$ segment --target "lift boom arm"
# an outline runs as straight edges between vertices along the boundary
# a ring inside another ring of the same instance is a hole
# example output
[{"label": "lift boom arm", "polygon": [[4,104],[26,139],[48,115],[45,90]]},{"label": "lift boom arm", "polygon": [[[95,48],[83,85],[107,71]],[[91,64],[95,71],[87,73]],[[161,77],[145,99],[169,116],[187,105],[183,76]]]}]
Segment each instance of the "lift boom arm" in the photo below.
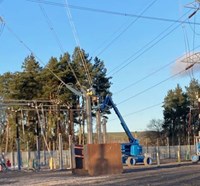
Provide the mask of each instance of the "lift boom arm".
[{"label": "lift boom arm", "polygon": [[114,110],[120,121],[123,128],[126,133],[127,137],[128,136],[130,143],[132,143],[136,141],[136,140],[133,136],[124,120],[121,114],[116,106],[113,101],[111,97],[112,96],[107,95],[103,103],[100,107],[100,111],[102,112],[108,108],[106,107],[112,107]]}]

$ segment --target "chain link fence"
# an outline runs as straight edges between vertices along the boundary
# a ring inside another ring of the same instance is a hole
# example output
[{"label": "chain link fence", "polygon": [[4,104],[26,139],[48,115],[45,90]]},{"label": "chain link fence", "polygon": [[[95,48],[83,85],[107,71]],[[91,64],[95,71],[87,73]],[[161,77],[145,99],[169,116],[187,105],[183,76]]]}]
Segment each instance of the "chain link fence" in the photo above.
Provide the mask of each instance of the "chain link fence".
[{"label": "chain link fence", "polygon": [[164,159],[178,159],[178,156],[180,156],[180,159],[183,160],[190,160],[190,156],[193,154],[195,154],[195,146],[193,145],[184,145],[180,146],[155,146],[143,147],[143,152],[151,154],[152,158],[155,159],[157,158],[157,153],[159,153],[159,157],[161,160]]},{"label": "chain link fence", "polygon": [[[62,152],[62,156],[60,156],[60,153],[57,149],[56,151],[39,151],[41,152],[35,151],[27,152],[24,151],[20,153],[21,155],[21,168],[24,169],[62,169],[70,169],[71,167],[71,157],[70,150],[63,150]],[[158,157],[158,155],[160,160],[166,160],[164,159],[172,160],[180,158],[181,161],[188,160],[190,160],[191,155],[195,153],[195,146],[193,145],[186,145],[182,146],[149,146],[143,147],[143,152],[145,153],[149,153],[155,162],[156,161]],[[9,152],[4,155],[6,161],[10,161],[12,170],[13,169],[18,169],[18,161],[17,152]],[[61,162],[59,157],[63,157]],[[62,163],[62,166],[60,165],[62,161]]]}]

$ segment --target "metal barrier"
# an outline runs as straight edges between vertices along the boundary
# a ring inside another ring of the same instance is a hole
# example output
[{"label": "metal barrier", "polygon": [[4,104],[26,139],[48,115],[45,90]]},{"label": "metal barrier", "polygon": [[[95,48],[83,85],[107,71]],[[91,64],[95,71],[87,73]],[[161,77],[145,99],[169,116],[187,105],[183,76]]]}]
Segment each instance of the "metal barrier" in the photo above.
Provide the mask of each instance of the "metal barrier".
[{"label": "metal barrier", "polygon": [[75,145],[74,147],[74,151],[75,163],[76,169],[81,169],[85,168],[84,163],[84,149],[83,145]]}]

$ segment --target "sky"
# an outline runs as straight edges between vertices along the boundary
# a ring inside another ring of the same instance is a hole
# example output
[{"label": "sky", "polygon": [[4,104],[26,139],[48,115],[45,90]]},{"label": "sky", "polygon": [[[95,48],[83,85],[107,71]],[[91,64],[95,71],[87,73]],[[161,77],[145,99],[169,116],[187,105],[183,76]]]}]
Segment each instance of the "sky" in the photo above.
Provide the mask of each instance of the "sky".
[{"label": "sky", "polygon": [[[24,60],[31,52],[35,55],[41,66],[45,66],[48,62],[51,56],[58,57],[64,52],[68,52],[71,54],[76,46],[80,46],[93,58],[96,56],[103,60],[107,69],[107,75],[112,77],[111,82],[112,82],[111,91],[113,94],[112,99],[118,108],[131,131],[141,131],[146,130],[148,125],[152,119],[163,119],[163,111],[162,104],[168,91],[175,88],[178,83],[185,91],[185,86],[188,86],[192,78],[199,79],[199,65],[197,62],[192,69],[181,75],[176,75],[188,65],[187,60],[184,62],[178,58],[188,57],[188,55],[199,51],[200,31],[200,12],[197,12],[192,18],[187,19],[195,10],[197,3],[191,0],[114,0],[22,0],[15,1],[11,0],[0,0],[0,73],[21,71],[21,66]],[[113,111],[107,122],[107,130],[110,132],[119,132],[123,131],[119,120]]]}]

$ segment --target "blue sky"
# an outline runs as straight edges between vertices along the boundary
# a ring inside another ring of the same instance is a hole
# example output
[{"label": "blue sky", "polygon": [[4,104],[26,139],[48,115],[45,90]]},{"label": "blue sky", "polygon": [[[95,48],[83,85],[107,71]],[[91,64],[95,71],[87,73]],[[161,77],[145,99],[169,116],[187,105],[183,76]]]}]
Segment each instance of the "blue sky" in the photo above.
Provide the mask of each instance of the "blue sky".
[{"label": "blue sky", "polygon": [[[162,119],[162,103],[169,89],[174,89],[178,83],[183,88],[189,84],[191,78],[199,78],[199,73],[189,73],[183,76],[178,76],[171,78],[174,65],[177,59],[190,50],[198,53],[199,48],[195,49],[198,45],[200,37],[200,24],[195,25],[191,24],[152,19],[152,17],[170,20],[185,20],[195,10],[184,7],[193,0],[144,0],[140,1],[126,0],[57,0],[45,1],[41,0],[40,7],[37,0],[34,1],[22,0],[15,1],[11,0],[0,0],[0,15],[7,25],[2,30],[2,22],[0,26],[0,73],[20,71],[22,63],[26,56],[30,54],[30,49],[39,58],[41,66],[47,64],[51,56],[59,57],[62,53],[55,36],[52,31],[56,32],[57,36],[64,51],[68,51],[71,55],[76,44],[67,14],[67,9],[63,6],[56,6],[56,3],[67,4],[79,7],[85,7],[97,10],[95,11],[84,10],[80,8],[75,8],[70,6],[70,11],[80,45],[91,57],[97,56],[104,61],[108,72],[108,76],[112,76],[112,85],[113,99],[128,125],[131,131],[140,131],[145,130],[151,119]],[[108,120],[108,131],[123,131],[119,121],[113,111]],[[199,12],[188,21],[195,23],[200,23]],[[137,18],[132,15],[139,15],[143,12],[142,16],[145,16],[151,19],[146,19],[142,17]],[[49,27],[47,19],[51,22],[52,28]],[[158,73],[153,73],[159,69],[161,69]],[[173,64],[164,68],[169,63]],[[197,63],[194,68],[199,68]],[[152,73],[148,78],[143,78]],[[151,108],[150,107],[154,105],[158,105]],[[50,2],[54,2],[53,6]],[[47,16],[44,16],[44,11]]]}]

